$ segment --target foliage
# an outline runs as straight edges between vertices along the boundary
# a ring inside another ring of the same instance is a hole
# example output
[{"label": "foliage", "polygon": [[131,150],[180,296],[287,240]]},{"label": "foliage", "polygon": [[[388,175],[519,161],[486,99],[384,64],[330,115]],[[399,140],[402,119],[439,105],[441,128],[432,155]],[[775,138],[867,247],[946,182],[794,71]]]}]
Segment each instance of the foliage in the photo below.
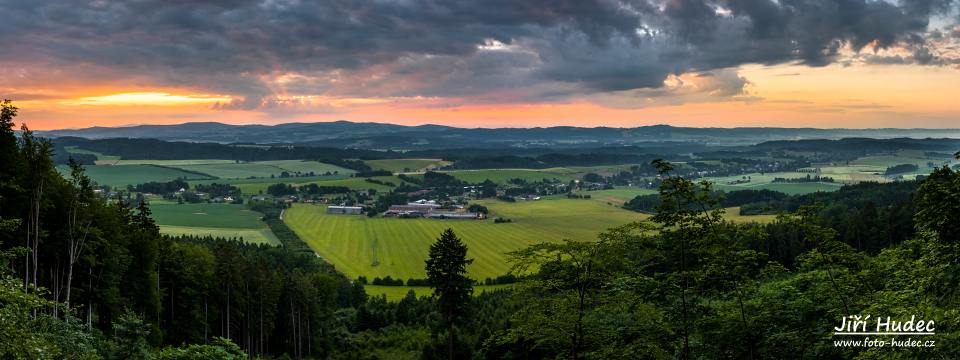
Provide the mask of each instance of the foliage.
[{"label": "foliage", "polygon": [[215,360],[219,359],[228,360],[239,360],[246,359],[247,355],[238,346],[228,339],[219,337],[215,337],[209,345],[192,344],[179,348],[168,347],[159,352],[156,357],[157,360]]},{"label": "foliage", "polygon": [[884,171],[884,175],[894,175],[913,172],[917,171],[920,168],[915,164],[900,164],[898,165],[890,166]]},{"label": "foliage", "polygon": [[467,247],[455,234],[452,229],[447,228],[430,248],[429,257],[426,261],[426,272],[445,323],[447,330],[445,334],[448,352],[448,359],[453,359],[464,354],[455,352],[454,345],[456,341],[456,325],[462,322],[462,317],[467,313],[473,291],[473,280],[466,276],[466,267],[474,261],[467,258]]}]

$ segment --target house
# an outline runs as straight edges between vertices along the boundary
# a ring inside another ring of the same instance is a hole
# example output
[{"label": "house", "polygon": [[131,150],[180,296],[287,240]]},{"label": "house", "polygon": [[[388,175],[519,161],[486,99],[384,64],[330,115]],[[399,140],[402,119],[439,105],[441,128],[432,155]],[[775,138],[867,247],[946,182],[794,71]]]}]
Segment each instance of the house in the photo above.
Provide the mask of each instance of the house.
[{"label": "house", "polygon": [[338,214],[357,215],[363,213],[363,208],[356,206],[327,206],[327,214]]}]

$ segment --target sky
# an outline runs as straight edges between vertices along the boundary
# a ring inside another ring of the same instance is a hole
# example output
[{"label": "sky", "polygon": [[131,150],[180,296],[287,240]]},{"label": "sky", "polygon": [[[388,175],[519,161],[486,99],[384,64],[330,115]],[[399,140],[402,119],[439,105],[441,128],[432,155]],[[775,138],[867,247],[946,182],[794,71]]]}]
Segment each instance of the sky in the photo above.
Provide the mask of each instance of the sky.
[{"label": "sky", "polygon": [[95,1],[0,0],[0,97],[13,100],[32,130],[210,121],[238,124],[270,124],[343,120],[405,124],[438,124],[467,127],[604,126],[628,127],[658,124],[701,127],[960,128],[960,0],[263,0],[177,0]]}]

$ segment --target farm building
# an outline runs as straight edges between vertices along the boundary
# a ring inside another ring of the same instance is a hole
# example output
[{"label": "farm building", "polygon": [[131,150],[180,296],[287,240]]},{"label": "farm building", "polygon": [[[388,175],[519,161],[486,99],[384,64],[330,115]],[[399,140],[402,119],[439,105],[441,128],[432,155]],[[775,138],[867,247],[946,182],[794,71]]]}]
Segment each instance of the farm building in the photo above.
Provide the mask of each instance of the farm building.
[{"label": "farm building", "polygon": [[484,215],[476,213],[452,210],[443,210],[433,207],[421,206],[424,204],[409,204],[407,205],[396,205],[392,206],[384,213],[384,217],[420,217],[440,219],[482,219]]},{"label": "farm building", "polygon": [[422,217],[428,212],[433,209],[433,207],[418,205],[392,205],[384,214],[385,217],[395,216],[416,217]]},{"label": "farm building", "polygon": [[342,214],[355,215],[363,213],[363,208],[355,206],[327,206],[327,214]]},{"label": "farm building", "polygon": [[475,219],[482,218],[480,214],[471,212],[442,211],[434,210],[427,213],[426,217],[430,218],[439,219]]},{"label": "farm building", "polygon": [[407,206],[415,206],[425,208],[438,208],[442,207],[433,200],[426,200],[420,199],[422,200],[416,200],[418,201],[408,203]]}]

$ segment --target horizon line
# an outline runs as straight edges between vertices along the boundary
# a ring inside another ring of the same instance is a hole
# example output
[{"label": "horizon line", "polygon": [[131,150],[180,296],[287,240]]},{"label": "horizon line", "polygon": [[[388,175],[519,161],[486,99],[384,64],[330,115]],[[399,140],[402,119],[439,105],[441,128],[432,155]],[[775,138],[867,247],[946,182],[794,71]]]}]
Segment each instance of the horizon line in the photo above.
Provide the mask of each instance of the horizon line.
[{"label": "horizon line", "polygon": [[308,122],[298,121],[269,124],[262,124],[250,123],[238,124],[215,121],[194,121],[170,124],[129,124],[112,126],[98,125],[93,125],[85,127],[80,127],[49,129],[34,129],[40,132],[88,130],[97,128],[106,129],[121,129],[148,126],[169,127],[196,124],[211,124],[241,127],[254,126],[273,127],[287,125],[299,125],[340,123],[386,125],[390,125],[411,128],[432,126],[466,130],[483,129],[539,129],[562,128],[597,129],[632,129],[654,127],[666,127],[688,129],[780,129],[805,130],[846,130],[857,131],[880,130],[911,130],[915,131],[926,130],[947,130],[960,131],[960,127],[945,127],[941,128],[935,127],[879,127],[875,128],[871,127],[858,128],[844,127],[831,128],[823,127],[788,127],[766,126],[739,126],[729,127],[707,126],[700,127],[696,126],[679,126],[662,123],[646,125],[638,125],[630,127],[604,126],[585,126],[563,125],[524,127],[522,126],[477,127],[458,126],[429,123],[411,125],[388,122],[366,121],[356,121],[342,119],[330,121],[312,121]]}]

